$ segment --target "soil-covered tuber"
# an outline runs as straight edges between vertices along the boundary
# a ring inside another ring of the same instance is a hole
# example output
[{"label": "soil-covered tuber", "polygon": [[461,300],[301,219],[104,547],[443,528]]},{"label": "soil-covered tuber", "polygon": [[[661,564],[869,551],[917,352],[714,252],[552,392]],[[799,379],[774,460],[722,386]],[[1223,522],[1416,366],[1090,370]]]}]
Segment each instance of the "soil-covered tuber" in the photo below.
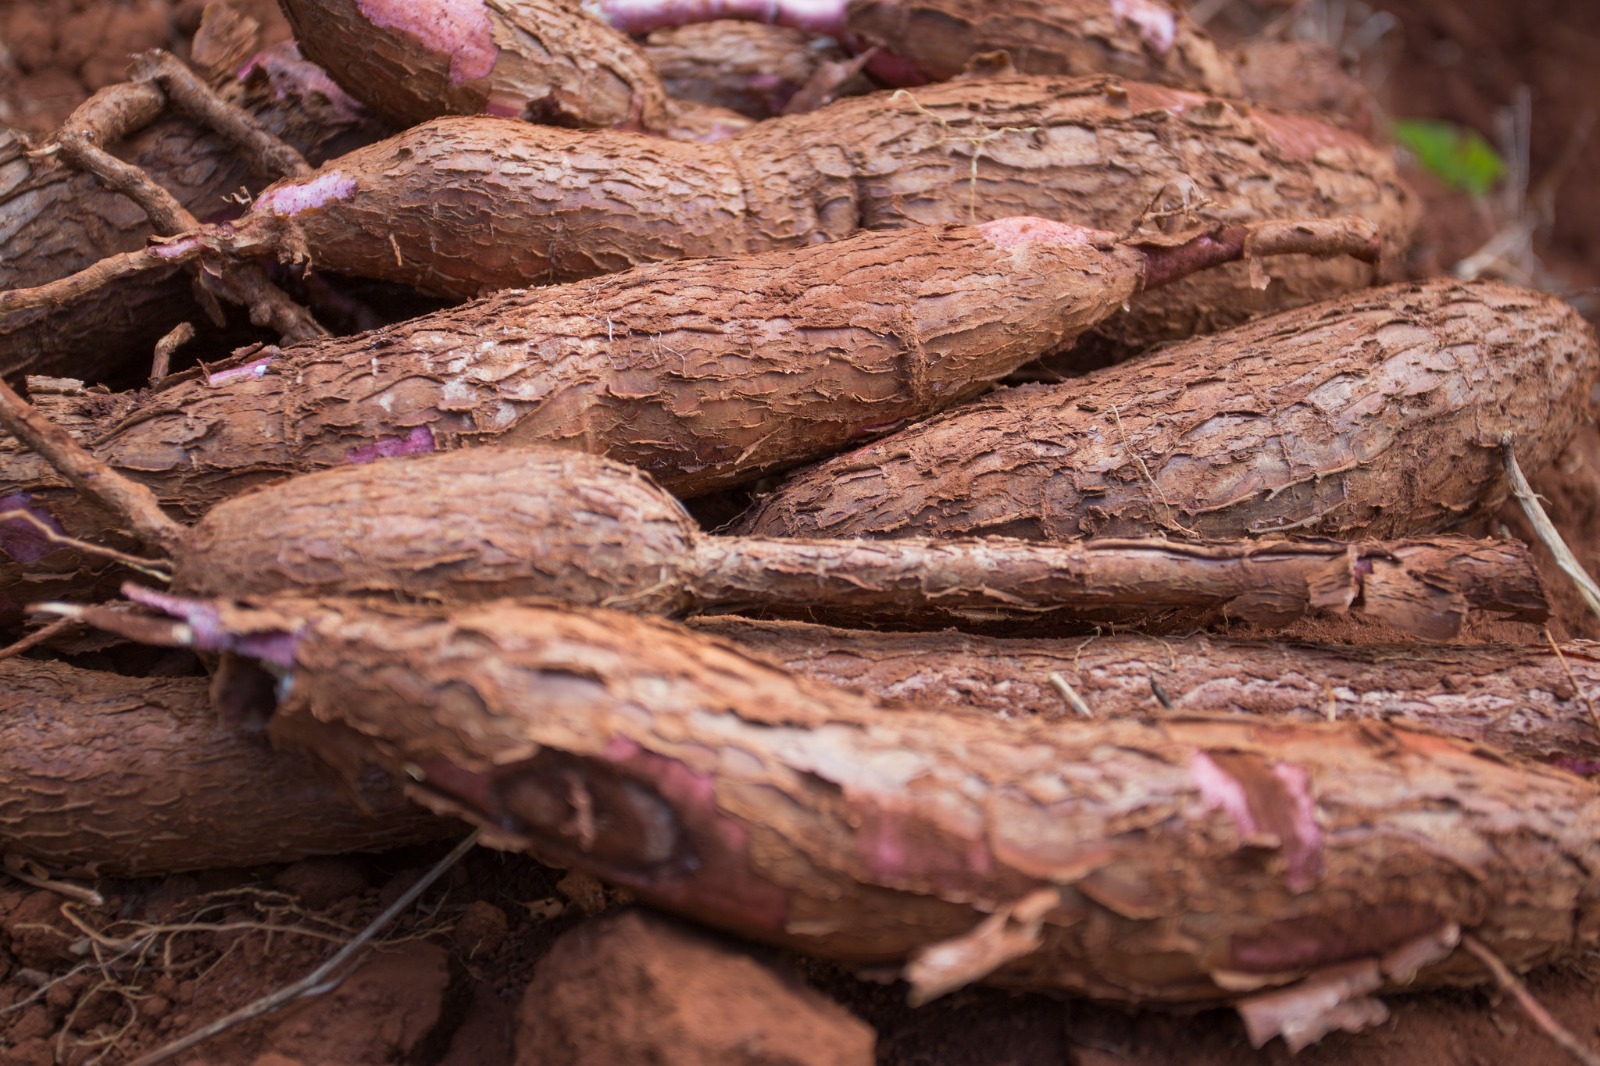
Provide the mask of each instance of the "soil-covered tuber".
[{"label": "soil-covered tuber", "polygon": [[1482,966],[1452,946],[1467,931],[1517,969],[1570,957],[1600,942],[1600,793],[1591,782],[1439,737],[1368,722],[1319,725],[1170,718],[1156,727],[1134,722],[1012,721],[882,706],[862,696],[800,680],[720,642],[626,615],[494,604],[442,614],[331,602],[166,601],[181,622],[89,611],[87,616],[158,642],[250,650],[280,678],[270,729],[277,738],[351,769],[378,760],[424,802],[482,825],[485,842],[587,870],[628,889],[640,899],[743,934],[847,961],[904,962],[927,995],[981,978],[1135,1003],[1238,1002],[1284,994],[1315,1014],[1373,990],[1483,982]]},{"label": "soil-covered tuber", "polygon": [[1586,641],[1458,646],[1372,643],[1335,645],[1210,636],[1168,637],[1122,634],[1066,639],[992,638],[968,634],[866,632],[793,622],[707,616],[687,623],[694,631],[720,636],[799,674],[885,698],[952,707],[1008,719],[1020,717],[1154,720],[1208,714],[1303,721],[1370,721],[1426,728],[1588,776],[1600,776],[1600,727],[1592,701],[1600,697],[1600,644]]},{"label": "soil-covered tuber", "polygon": [[264,740],[218,722],[204,678],[138,678],[76,668],[60,663],[12,659],[0,663],[0,853],[18,855],[76,875],[125,877],[292,861],[314,855],[381,850],[463,834],[460,825],[431,816],[405,799],[395,785],[381,775],[360,775],[353,795],[320,766],[300,755],[273,751]]},{"label": "soil-covered tuber", "polygon": [[1194,339],[1060,385],[1008,389],[801,472],[758,504],[739,531],[770,536],[1008,536],[1049,539],[1150,534],[1240,536],[1289,531],[1336,537],[1392,537],[1442,530],[1468,514],[1491,512],[1507,494],[1501,442],[1510,436],[1525,470],[1543,469],[1597,409],[1600,355],[1593,327],[1556,297],[1498,283],[1438,280],[1365,292],[1266,318],[1220,335]]},{"label": "soil-covered tuber", "polygon": [[679,613],[717,607],[856,623],[1048,627],[1142,620],[1146,625],[1189,626],[1220,617],[1279,625],[1311,613],[1356,611],[1430,637],[1452,637],[1473,609],[1499,610],[1530,621],[1544,618],[1543,597],[1525,549],[1514,542],[1479,542],[1455,538],[1355,545],[1277,540],[1186,545],[1160,540],[1098,540],[1067,546],[991,540],[803,541],[704,536],[678,503],[631,469],[590,456],[515,449],[484,449],[398,459],[300,477],[218,505],[187,535],[174,560],[174,589],[208,595],[262,594],[349,595],[454,603],[529,596],[650,613]]}]

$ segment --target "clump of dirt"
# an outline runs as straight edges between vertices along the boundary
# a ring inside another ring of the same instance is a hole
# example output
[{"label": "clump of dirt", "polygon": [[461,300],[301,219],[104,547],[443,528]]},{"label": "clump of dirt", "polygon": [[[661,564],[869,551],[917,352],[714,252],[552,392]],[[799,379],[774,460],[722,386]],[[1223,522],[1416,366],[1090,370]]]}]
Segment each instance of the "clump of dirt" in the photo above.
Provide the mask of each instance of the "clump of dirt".
[{"label": "clump of dirt", "polygon": [[517,1060],[559,1066],[600,1066],[612,1063],[648,1063],[671,1066],[717,1063],[729,1066],[866,1066],[873,1062],[873,1031],[837,1004],[755,960],[746,948],[730,945],[664,917],[636,910],[592,921],[560,938],[537,969],[518,1013]]}]

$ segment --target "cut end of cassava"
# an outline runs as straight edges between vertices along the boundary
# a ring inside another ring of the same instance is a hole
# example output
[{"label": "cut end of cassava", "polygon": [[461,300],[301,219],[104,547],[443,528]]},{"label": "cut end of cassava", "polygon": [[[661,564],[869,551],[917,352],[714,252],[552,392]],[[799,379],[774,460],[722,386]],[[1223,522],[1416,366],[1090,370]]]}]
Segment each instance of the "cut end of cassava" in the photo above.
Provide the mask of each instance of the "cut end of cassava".
[{"label": "cut end of cassava", "polygon": [[401,0],[358,0],[358,10],[376,26],[401,30],[416,38],[426,47],[449,58],[449,79],[456,85],[487,76],[493,69],[499,52],[493,41],[493,26],[487,6],[482,0],[450,0],[420,5]]}]

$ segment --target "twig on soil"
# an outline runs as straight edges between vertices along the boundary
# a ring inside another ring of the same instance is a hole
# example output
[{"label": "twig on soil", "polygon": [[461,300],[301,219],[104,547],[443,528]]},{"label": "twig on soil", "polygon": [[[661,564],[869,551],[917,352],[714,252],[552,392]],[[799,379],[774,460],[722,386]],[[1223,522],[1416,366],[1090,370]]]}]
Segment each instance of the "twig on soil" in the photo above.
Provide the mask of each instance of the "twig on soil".
[{"label": "twig on soil", "polygon": [[1539,539],[1551,552],[1559,568],[1571,578],[1587,605],[1596,615],[1600,617],[1600,589],[1570,549],[1543,508],[1516,460],[1513,441],[1508,434],[1502,441],[1506,471],[1511,484],[1512,490]]},{"label": "twig on soil", "polygon": [[44,870],[31,860],[12,853],[6,853],[0,861],[0,867],[13,878],[31,886],[53,892],[95,906],[105,906],[105,900],[97,891],[79,885],[50,878]]},{"label": "twig on soil", "polygon": [[57,472],[77,489],[129,522],[133,531],[143,542],[170,556],[185,533],[184,527],[163,512],[154,494],[149,488],[123,477],[86,450],[64,429],[52,423],[0,380],[0,424],[54,467]]},{"label": "twig on soil", "polygon": [[477,843],[480,834],[475,830],[429,870],[392,904],[375,918],[335,955],[305,977],[211,1023],[136,1060],[131,1066],[155,1066],[241,1023],[271,1012],[297,998],[321,994],[337,986],[345,974],[328,981],[329,975],[350,959],[356,952],[411,904],[439,878],[464,857]]},{"label": "twig on soil", "polygon": [[1584,1066],[1600,1066],[1600,1055],[1586,1047],[1536,1000],[1526,986],[1493,951],[1472,935],[1463,933],[1460,940],[1461,946],[1475,956],[1489,971],[1501,989],[1513,997],[1522,1009],[1541,1030]]}]

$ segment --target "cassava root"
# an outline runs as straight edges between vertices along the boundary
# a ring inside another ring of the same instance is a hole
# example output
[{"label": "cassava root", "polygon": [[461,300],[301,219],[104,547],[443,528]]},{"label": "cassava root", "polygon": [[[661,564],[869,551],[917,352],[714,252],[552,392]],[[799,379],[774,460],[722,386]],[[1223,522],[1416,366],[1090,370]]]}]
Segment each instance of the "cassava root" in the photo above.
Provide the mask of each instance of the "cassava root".
[{"label": "cassava root", "polygon": [[[972,227],[931,227],[856,235],[830,244],[725,260],[654,264],[556,289],[505,293],[367,334],[260,352],[154,391],[89,433],[93,455],[153,490],[168,509],[192,518],[227,496],[284,474],[397,455],[495,443],[536,442],[605,453],[638,465],[679,495],[700,494],[848,446],[951,404],[1115,312],[1132,293],[1210,263],[1287,250],[1374,254],[1372,228],[1339,220],[1224,228],[1156,246],[1041,220],[1009,219]],[[20,455],[0,468],[0,498],[59,525],[67,535],[93,541],[118,524],[81,496],[60,491],[46,463]],[[13,565],[0,564],[0,595],[16,603],[72,594],[39,581],[71,564],[5,549]]]},{"label": "cassava root", "polygon": [[459,825],[429,815],[403,798],[398,788],[379,774],[355,779],[353,795],[314,762],[296,754],[273,752],[263,740],[216,721],[205,678],[131,678],[54,663],[11,658],[0,664],[0,851],[19,855],[72,875],[129,877],[293,861],[313,855],[382,850],[461,834]]},{"label": "cassava root", "polygon": [[954,633],[896,633],[843,630],[802,623],[712,616],[688,621],[689,629],[726,639],[794,673],[883,698],[956,708],[1006,719],[1036,717],[1052,721],[1081,715],[1055,680],[1060,677],[1094,718],[1149,720],[1211,714],[1307,722],[1368,721],[1428,729],[1586,776],[1600,776],[1600,644],[1586,641],[1523,645],[1319,644],[1212,636],[1162,637],[1128,634],[1065,639],[996,638]]},{"label": "cassava root", "polygon": [[1492,610],[1535,622],[1547,615],[1532,561],[1521,543],[1443,539],[1356,544],[1274,539],[1193,544],[1102,539],[1060,546],[1003,540],[804,541],[705,536],[676,501],[631,469],[588,455],[518,449],[481,449],[450,454],[399,458],[296,478],[218,505],[185,537],[174,558],[174,590],[215,596],[252,594],[355,595],[452,603],[526,596],[670,615],[715,607],[852,623],[977,627],[1025,623],[1031,628],[1130,622],[1169,628],[1225,618],[1270,625],[1290,622],[1306,614],[1357,612],[1430,638],[1453,637],[1473,610]]},{"label": "cassava root", "polygon": [[[1350,993],[1482,982],[1482,967],[1452,947],[1469,932],[1517,970],[1568,957],[1600,940],[1599,790],[1566,772],[1516,762],[1444,738],[1368,722],[1318,725],[1171,718],[1154,727],[1135,722],[1013,721],[903,709],[797,679],[719,642],[625,615],[494,604],[446,612],[283,599],[244,604],[166,599],[179,622],[82,609],[81,618],[156,642],[249,651],[281,679],[269,731],[351,773],[375,761],[405,779],[410,795],[482,826],[484,843],[588,870],[660,906],[747,935],[850,962],[904,962],[931,991],[980,979],[1136,1003],[1251,1003],[1266,995],[1317,997],[1356,972]],[[1010,914],[1026,933],[981,963],[932,948],[979,939]]]},{"label": "cassava root", "polygon": [[1179,344],[1063,384],[1008,389],[798,473],[760,503],[736,529],[752,535],[813,537],[1002,535],[1033,539],[1152,535],[1249,536],[1289,531],[1335,537],[1385,537],[1443,530],[1468,515],[1491,513],[1508,494],[1501,449],[1508,434],[1528,471],[1542,470],[1600,406],[1600,349],[1593,328],[1558,298],[1497,283],[1441,279],[1354,294]]}]

